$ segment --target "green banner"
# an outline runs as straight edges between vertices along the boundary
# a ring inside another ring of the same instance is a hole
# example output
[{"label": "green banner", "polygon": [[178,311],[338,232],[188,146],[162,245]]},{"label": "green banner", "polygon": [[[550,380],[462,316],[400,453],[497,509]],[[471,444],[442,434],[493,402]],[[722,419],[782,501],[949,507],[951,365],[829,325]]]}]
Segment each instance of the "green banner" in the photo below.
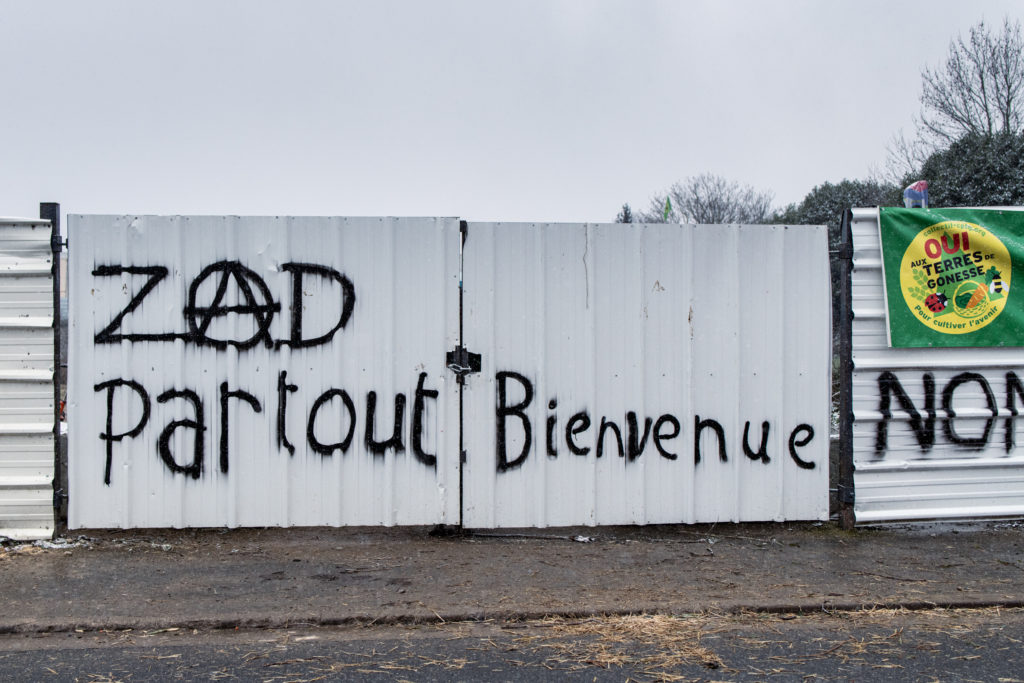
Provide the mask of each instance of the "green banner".
[{"label": "green banner", "polygon": [[1016,292],[1011,283],[1024,287],[1024,211],[968,209],[881,208],[879,220],[890,347],[947,347],[1024,346],[1024,291]]}]

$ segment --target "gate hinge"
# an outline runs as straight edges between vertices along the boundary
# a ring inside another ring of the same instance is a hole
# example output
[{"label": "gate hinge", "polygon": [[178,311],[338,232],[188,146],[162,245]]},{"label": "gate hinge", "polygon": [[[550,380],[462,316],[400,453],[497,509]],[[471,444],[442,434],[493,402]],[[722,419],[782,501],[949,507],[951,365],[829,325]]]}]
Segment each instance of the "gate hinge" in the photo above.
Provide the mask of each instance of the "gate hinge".
[{"label": "gate hinge", "polygon": [[464,346],[460,345],[453,350],[446,353],[446,366],[458,376],[460,383],[466,374],[480,372],[481,366],[481,354],[469,352]]},{"label": "gate hinge", "polygon": [[844,484],[839,484],[837,488],[837,495],[838,499],[841,504],[847,504],[851,505],[855,503],[855,491],[853,487],[842,485]]},{"label": "gate hinge", "polygon": [[848,261],[852,261],[853,255],[853,245],[847,241],[840,244],[838,250],[835,252],[840,260]]}]

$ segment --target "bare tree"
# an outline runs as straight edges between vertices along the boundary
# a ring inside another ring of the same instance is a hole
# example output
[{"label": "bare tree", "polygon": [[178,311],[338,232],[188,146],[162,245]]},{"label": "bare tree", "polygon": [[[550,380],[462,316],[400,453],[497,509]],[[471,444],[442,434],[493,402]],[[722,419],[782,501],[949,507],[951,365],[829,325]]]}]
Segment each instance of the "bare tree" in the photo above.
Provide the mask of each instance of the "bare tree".
[{"label": "bare tree", "polygon": [[934,139],[926,139],[920,131],[913,139],[908,138],[901,130],[890,139],[886,152],[886,160],[883,167],[873,167],[871,173],[871,180],[881,184],[899,184],[906,178],[917,173],[927,159],[934,153],[942,148]]},{"label": "bare tree", "polygon": [[768,191],[758,191],[751,187],[711,174],[701,174],[673,184],[667,192],[653,197],[648,211],[639,213],[642,222],[657,223],[667,222],[676,223],[718,224],[741,223],[748,224],[767,223],[772,215],[773,194]]},{"label": "bare tree", "polygon": [[968,134],[990,136],[1000,132],[1019,132],[1024,122],[1024,45],[1020,23],[1004,19],[1002,32],[994,34],[988,30],[983,21],[970,29],[967,40],[960,36],[950,44],[949,53],[944,67],[933,69],[926,67],[922,73],[923,92],[921,96],[922,112],[920,122],[925,132],[948,144]]},{"label": "bare tree", "polygon": [[1013,22],[1005,17],[1001,31],[990,31],[983,21],[970,28],[967,38],[960,36],[950,42],[948,55],[944,64],[935,68],[925,67],[922,72],[921,115],[915,120],[917,131],[913,139],[907,139],[901,131],[889,143],[886,176],[888,180],[895,180],[916,171],[927,157],[968,135],[988,137],[1001,133],[1019,133],[1024,127],[1024,42],[1019,21]]}]

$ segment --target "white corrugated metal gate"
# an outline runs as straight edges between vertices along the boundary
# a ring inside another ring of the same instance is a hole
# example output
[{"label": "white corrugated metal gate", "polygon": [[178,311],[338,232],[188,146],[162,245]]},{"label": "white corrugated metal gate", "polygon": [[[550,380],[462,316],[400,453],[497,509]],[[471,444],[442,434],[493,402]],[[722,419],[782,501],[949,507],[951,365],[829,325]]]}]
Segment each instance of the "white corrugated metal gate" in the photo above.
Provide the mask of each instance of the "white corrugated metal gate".
[{"label": "white corrugated metal gate", "polygon": [[878,209],[855,209],[850,224],[853,242],[852,300],[852,358],[853,456],[855,472],[855,513],[858,523],[915,519],[1014,516],[1024,514],[1024,432],[1017,417],[1024,400],[1024,358],[1019,347],[890,349],[887,344]]},{"label": "white corrugated metal gate", "polygon": [[[828,269],[824,228],[765,226],[461,224],[455,219],[384,219],[72,216],[70,224],[71,350],[69,392],[70,527],[418,524],[461,523],[469,527],[803,519],[827,517],[829,325]],[[458,381],[448,365],[465,365],[456,347],[482,358],[481,368]]]},{"label": "white corrugated metal gate", "polygon": [[473,527],[735,521],[827,518],[828,432],[829,294],[825,231],[819,228],[771,226],[589,225],[471,224],[465,247],[466,347],[482,354],[482,373],[467,379],[465,438],[467,452],[464,524]]},{"label": "white corrugated metal gate", "polygon": [[403,219],[71,216],[69,221],[71,345],[69,363],[69,527],[287,526],[457,523],[458,515],[457,409],[455,382],[445,368],[444,350],[454,347],[458,331],[457,291],[459,268],[459,224],[452,219]]},{"label": "white corrugated metal gate", "polygon": [[35,539],[48,537],[53,533],[54,415],[53,379],[55,367],[54,351],[51,223],[41,220],[0,218],[0,536],[17,539]]}]

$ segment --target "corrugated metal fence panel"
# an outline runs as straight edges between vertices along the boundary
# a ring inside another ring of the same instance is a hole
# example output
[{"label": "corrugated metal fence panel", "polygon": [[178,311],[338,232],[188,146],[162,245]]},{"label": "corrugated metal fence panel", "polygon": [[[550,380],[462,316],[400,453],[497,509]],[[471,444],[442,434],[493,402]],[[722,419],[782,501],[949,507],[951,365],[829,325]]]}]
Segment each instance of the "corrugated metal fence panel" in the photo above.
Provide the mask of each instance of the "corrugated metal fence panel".
[{"label": "corrugated metal fence panel", "polygon": [[[465,344],[482,355],[482,373],[466,378],[464,524],[470,528],[806,519],[826,519],[828,510],[829,372],[829,285],[826,232],[820,227],[631,225],[551,225],[470,223],[465,248]],[[695,462],[696,420],[721,424],[727,461],[720,458],[715,428],[705,425],[700,434],[700,462]],[[748,421],[750,448],[759,452],[763,422],[769,426],[764,460],[745,456],[741,441]],[[791,439],[797,456],[808,468],[801,467],[790,453]]]},{"label": "corrugated metal fence panel", "polygon": [[24,540],[50,537],[53,532],[54,414],[53,395],[53,284],[52,280],[51,225],[48,221],[0,218],[0,536]]},{"label": "corrugated metal fence panel", "polygon": [[[1008,407],[1007,372],[1024,378],[1024,359],[1020,348],[891,349],[887,346],[886,323],[877,209],[856,209],[850,226],[854,243],[852,295],[854,317],[852,329],[855,488],[855,512],[858,522],[940,518],[965,518],[1024,515],[1024,447],[1020,446],[1024,433]],[[882,415],[882,385],[903,390],[920,416],[919,433],[912,427],[911,414],[902,408],[896,393],[891,393],[889,416]],[[933,395],[935,420],[927,420],[926,393]],[[943,393],[949,390],[954,419],[943,408]],[[987,392],[991,392],[997,407],[995,415],[989,408]],[[985,444],[955,443],[964,439],[983,439]],[[974,373],[983,379],[965,379],[964,373]],[[934,387],[929,391],[925,376],[931,376]],[[898,388],[885,373],[890,373],[900,383]]]},{"label": "corrugated metal fence panel", "polygon": [[408,219],[71,216],[70,245],[69,526],[74,527],[160,527],[431,524],[458,521],[458,424],[456,387],[445,367],[444,351],[456,345],[458,325],[459,224],[453,219]]}]

